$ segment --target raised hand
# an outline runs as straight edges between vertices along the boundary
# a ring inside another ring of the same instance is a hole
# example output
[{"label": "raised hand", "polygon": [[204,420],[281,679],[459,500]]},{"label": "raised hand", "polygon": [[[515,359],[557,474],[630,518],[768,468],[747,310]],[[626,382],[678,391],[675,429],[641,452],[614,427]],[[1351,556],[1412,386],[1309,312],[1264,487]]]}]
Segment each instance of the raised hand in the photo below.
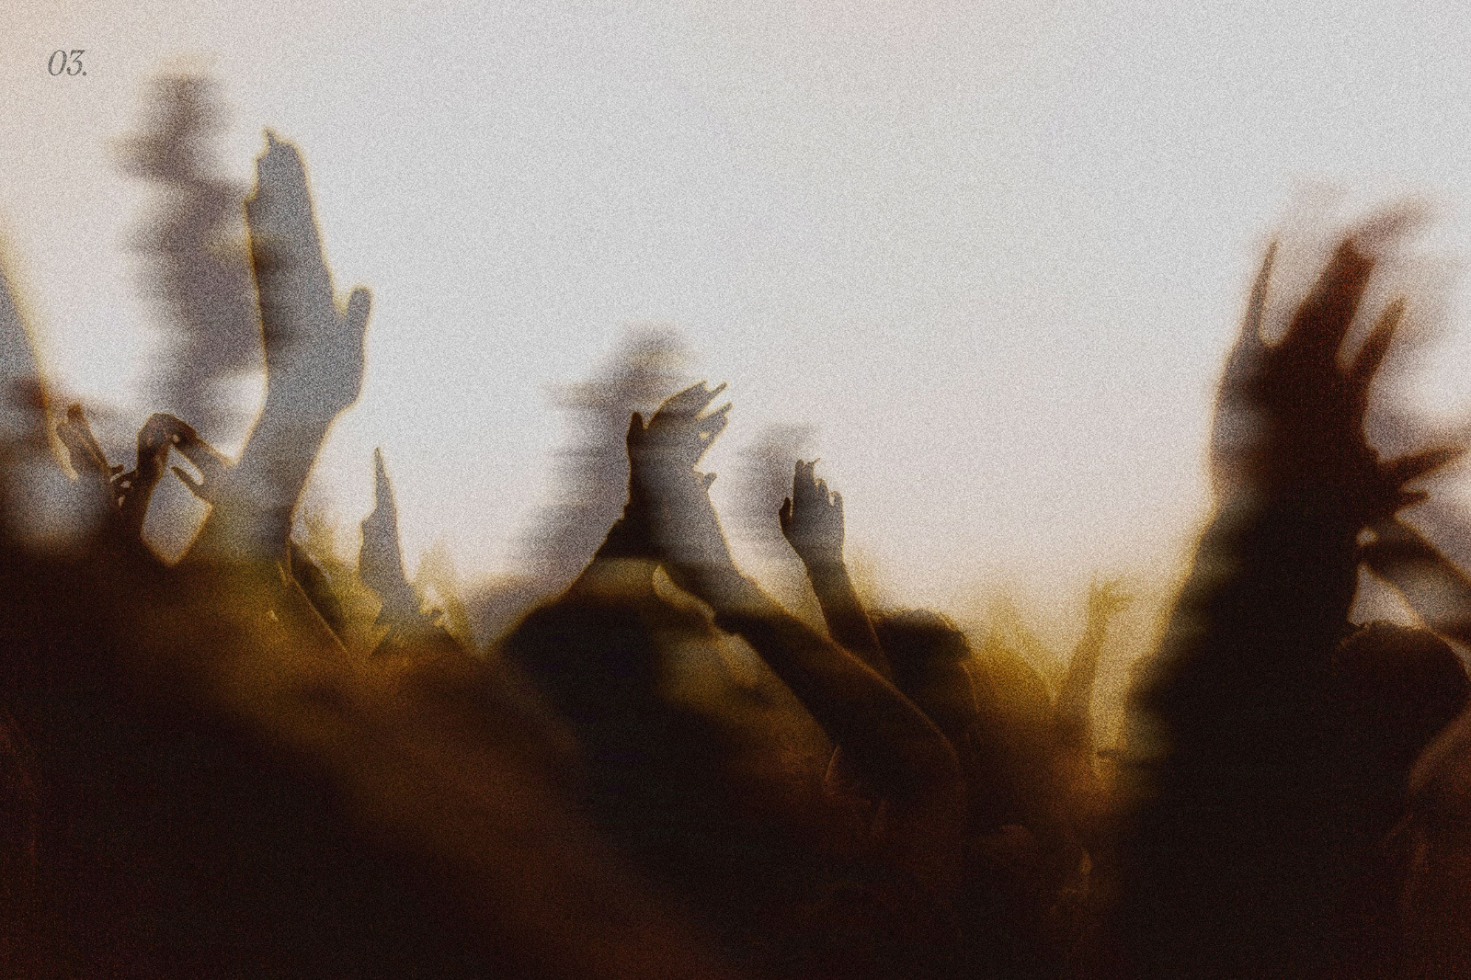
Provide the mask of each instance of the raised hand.
[{"label": "raised hand", "polygon": [[330,420],[354,402],[360,393],[365,365],[364,338],[372,301],[368,289],[354,289],[344,310],[337,309],[314,218],[303,165],[295,148],[267,131],[268,150],[257,162],[257,191],[246,204],[252,260],[259,294],[267,370],[268,398],[304,418]]},{"label": "raised hand", "polygon": [[1068,748],[1076,748],[1091,760],[1092,746],[1090,716],[1099,658],[1110,619],[1134,600],[1119,579],[1092,583],[1089,590],[1087,616],[1084,632],[1075,648],[1055,704],[1054,717],[1059,737]]},{"label": "raised hand", "polygon": [[[1342,242],[1275,345],[1260,334],[1274,253],[1269,252],[1256,281],[1242,332],[1226,366],[1212,436],[1212,474],[1217,506],[1169,618],[1150,672],[1139,672],[1131,700],[1141,721],[1130,728],[1128,754],[1136,758],[1139,792],[1123,825],[1115,943],[1133,959],[1130,976],[1255,976],[1315,973],[1325,967],[1297,950],[1335,950],[1357,937],[1339,912],[1357,861],[1371,859],[1364,842],[1391,828],[1340,820],[1338,814],[1371,812],[1355,783],[1332,775],[1357,764],[1352,749],[1330,734],[1341,710],[1331,681],[1358,583],[1360,533],[1424,496],[1405,487],[1459,454],[1444,445],[1386,461],[1369,445],[1363,429],[1370,391],[1404,314],[1404,302],[1392,302],[1378,316],[1358,351],[1344,349],[1375,265],[1369,245],[1398,233],[1392,221],[1362,227]],[[1209,908],[1209,918],[1181,911]]]},{"label": "raised hand", "polygon": [[1090,587],[1088,599],[1088,623],[1090,628],[1094,626],[1104,627],[1112,617],[1133,603],[1134,596],[1125,590],[1122,580],[1114,579],[1101,582],[1095,581]]},{"label": "raised hand", "polygon": [[[726,387],[724,383],[710,388],[706,382],[699,382],[666,399],[646,424],[639,413],[632,414],[628,443],[634,475],[679,474],[693,470],[728,423],[729,403],[707,414],[702,414]],[[714,477],[706,477],[706,487]]]},{"label": "raised hand", "polygon": [[1347,368],[1340,367],[1340,353],[1375,264],[1352,235],[1340,245],[1309,296],[1297,310],[1281,342],[1268,347],[1260,333],[1275,247],[1269,250],[1256,282],[1242,333],[1228,361],[1212,438],[1212,469],[1218,491],[1230,492],[1248,486],[1270,494],[1313,495],[1361,527],[1422,499],[1424,494],[1403,487],[1460,455],[1460,448],[1441,446],[1384,462],[1366,442],[1363,425],[1371,386],[1405,311],[1403,299],[1390,303]]},{"label": "raised hand", "polygon": [[633,490],[647,502],[651,534],[670,574],[685,587],[709,602],[717,590],[731,597],[744,581],[735,566],[707,493],[715,477],[693,469],[728,423],[729,404],[702,415],[725,385],[709,388],[703,381],[667,399],[646,424],[638,412],[631,417],[628,442]]},{"label": "raised hand", "polygon": [[816,478],[814,473],[816,462],[806,463],[799,460],[795,465],[792,496],[785,499],[778,513],[782,533],[798,556],[809,569],[839,565],[843,562],[844,522],[843,501],[840,493],[830,492],[825,482]]},{"label": "raised hand", "polygon": [[314,219],[304,169],[296,150],[267,133],[268,150],[257,162],[257,189],[245,206],[260,305],[267,367],[266,403],[239,461],[212,499],[216,505],[192,554],[213,561],[285,561],[295,507],[332,422],[360,394],[364,367],[364,334],[371,304],[367,290],[354,290],[344,311],[338,311]]},{"label": "raised hand", "polygon": [[792,496],[785,500],[777,513],[782,532],[803,563],[832,638],[886,679],[893,680],[893,670],[847,572],[843,559],[844,521],[842,497],[813,475],[816,462],[806,463],[799,460],[795,463]]}]

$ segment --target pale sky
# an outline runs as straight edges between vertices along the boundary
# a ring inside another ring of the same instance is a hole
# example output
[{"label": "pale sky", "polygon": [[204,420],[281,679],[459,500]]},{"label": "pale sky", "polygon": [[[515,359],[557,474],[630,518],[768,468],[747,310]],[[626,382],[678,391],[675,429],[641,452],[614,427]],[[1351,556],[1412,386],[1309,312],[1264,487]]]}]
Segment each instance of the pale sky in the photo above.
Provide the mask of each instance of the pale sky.
[{"label": "pale sky", "polygon": [[[245,182],[268,126],[300,147],[311,175],[322,239],[342,297],[356,283],[375,291],[364,397],[337,425],[316,477],[346,525],[370,509],[373,446],[382,445],[395,481],[409,565],[439,537],[467,573],[508,572],[518,533],[546,494],[562,429],[548,389],[589,375],[628,323],[675,324],[698,354],[700,376],[729,383],[734,419],[709,463],[717,472],[768,423],[811,423],[824,475],[846,496],[850,540],[908,602],[946,602],[977,580],[1002,574],[1071,590],[1095,571],[1149,574],[1177,565],[1205,509],[1204,448],[1213,389],[1262,247],[1310,186],[1339,185],[1358,203],[1415,191],[1437,204],[1431,251],[1453,265],[1471,256],[1470,12],[1460,2],[1219,4],[722,0],[687,2],[168,2],[160,0],[11,0],[0,13],[0,235],[51,381],[67,395],[113,409],[118,433],[142,424],[150,316],[125,239],[144,217],[144,188],[116,167],[116,141],[139,128],[148,78],[178,69],[212,73],[232,111],[223,157]],[[1417,367],[1416,397],[1449,417],[1465,413],[1471,391],[1471,335],[1458,282],[1433,362]],[[85,48],[86,78],[48,77],[45,60],[55,48]]]}]

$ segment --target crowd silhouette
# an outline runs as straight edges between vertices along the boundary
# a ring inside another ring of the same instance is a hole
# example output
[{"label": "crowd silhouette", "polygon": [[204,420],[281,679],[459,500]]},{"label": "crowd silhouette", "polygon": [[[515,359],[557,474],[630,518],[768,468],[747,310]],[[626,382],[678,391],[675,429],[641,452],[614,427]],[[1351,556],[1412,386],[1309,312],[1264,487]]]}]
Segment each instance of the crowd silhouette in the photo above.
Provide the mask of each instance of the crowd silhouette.
[{"label": "crowd silhouette", "polygon": [[[767,515],[804,570],[822,622],[781,604],[734,559],[700,464],[730,418],[722,387],[701,382],[671,394],[668,340],[645,335],[630,369],[569,397],[597,431],[572,468],[585,493],[550,520],[545,552],[529,577],[448,617],[406,573],[389,470],[380,452],[356,568],[314,550],[298,531],[302,494],[329,429],[362,392],[370,292],[340,293],[328,271],[299,151],[270,133],[244,210],[266,388],[264,405],[234,459],[206,438],[226,424],[208,380],[252,362],[238,344],[242,301],[228,263],[205,261],[231,192],[191,164],[189,121],[204,115],[198,85],[175,83],[155,136],[134,145],[133,165],[188,191],[187,219],[160,224],[166,301],[186,322],[199,373],[141,427],[133,459],[113,463],[81,405],[54,406],[8,286],[0,279],[0,513],[0,976],[32,978],[364,977],[1133,978],[1471,978],[1471,680],[1456,649],[1471,646],[1471,578],[1402,515],[1461,450],[1444,444],[1386,460],[1364,436],[1369,393],[1406,310],[1402,300],[1372,311],[1364,300],[1379,256],[1402,232],[1390,216],[1349,231],[1275,343],[1262,333],[1275,255],[1268,251],[1221,384],[1210,451],[1214,506],[1156,649],[1134,672],[1124,744],[1102,765],[1093,700],[1109,623],[1132,599],[1120,582],[1095,583],[1080,638],[1057,684],[995,636],[981,644],[936,610],[873,608],[847,567],[844,503],[807,460],[791,459],[790,496]],[[172,476],[208,508],[180,554],[161,557],[147,531],[154,494]],[[1419,625],[1352,621],[1351,608],[1365,572],[1397,589]]]}]

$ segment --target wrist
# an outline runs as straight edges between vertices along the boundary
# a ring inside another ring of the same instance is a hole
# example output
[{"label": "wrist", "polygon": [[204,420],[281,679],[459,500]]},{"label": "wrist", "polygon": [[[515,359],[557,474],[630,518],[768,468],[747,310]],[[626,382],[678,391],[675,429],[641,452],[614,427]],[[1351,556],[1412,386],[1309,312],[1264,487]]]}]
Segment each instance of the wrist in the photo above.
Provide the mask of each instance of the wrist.
[{"label": "wrist", "polygon": [[810,559],[803,557],[803,563],[809,577],[815,585],[844,585],[849,583],[849,576],[845,565],[841,557],[825,557]]}]

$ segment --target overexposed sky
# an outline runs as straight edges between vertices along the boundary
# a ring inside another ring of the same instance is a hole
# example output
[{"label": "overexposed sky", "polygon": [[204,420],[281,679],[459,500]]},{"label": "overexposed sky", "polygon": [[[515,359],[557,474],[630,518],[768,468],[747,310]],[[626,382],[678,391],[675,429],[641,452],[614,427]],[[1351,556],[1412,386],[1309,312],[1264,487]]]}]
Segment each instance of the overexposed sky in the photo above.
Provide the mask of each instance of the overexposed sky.
[{"label": "overexposed sky", "polygon": [[[375,290],[366,391],[335,431],[317,475],[345,523],[370,509],[372,446],[382,445],[394,477],[409,562],[441,536],[466,572],[504,571],[531,510],[545,499],[561,428],[548,388],[589,375],[627,323],[673,323],[697,351],[701,376],[729,382],[734,418],[710,464],[718,471],[768,423],[811,423],[824,474],[846,495],[850,539],[909,602],[945,601],[976,579],[1003,573],[1071,588],[1095,571],[1153,571],[1177,561],[1205,507],[1203,455],[1213,389],[1262,246],[1308,185],[1336,184],[1364,202],[1411,190],[1437,202],[1436,253],[1458,263],[1471,256],[1470,11],[1457,2],[1219,4],[721,0],[686,2],[433,2],[13,0],[0,13],[0,234],[52,381],[66,393],[114,410],[119,433],[143,421],[149,310],[126,239],[146,214],[144,187],[118,172],[116,141],[139,128],[147,79],[163,71],[208,71],[232,109],[224,159],[244,182],[268,126],[300,147],[310,169],[322,238],[341,294],[359,282]],[[1420,400],[1454,414],[1471,395],[1471,337],[1457,291],[1435,359],[1418,374]],[[49,78],[45,60],[55,48],[85,48],[86,78]]]}]

